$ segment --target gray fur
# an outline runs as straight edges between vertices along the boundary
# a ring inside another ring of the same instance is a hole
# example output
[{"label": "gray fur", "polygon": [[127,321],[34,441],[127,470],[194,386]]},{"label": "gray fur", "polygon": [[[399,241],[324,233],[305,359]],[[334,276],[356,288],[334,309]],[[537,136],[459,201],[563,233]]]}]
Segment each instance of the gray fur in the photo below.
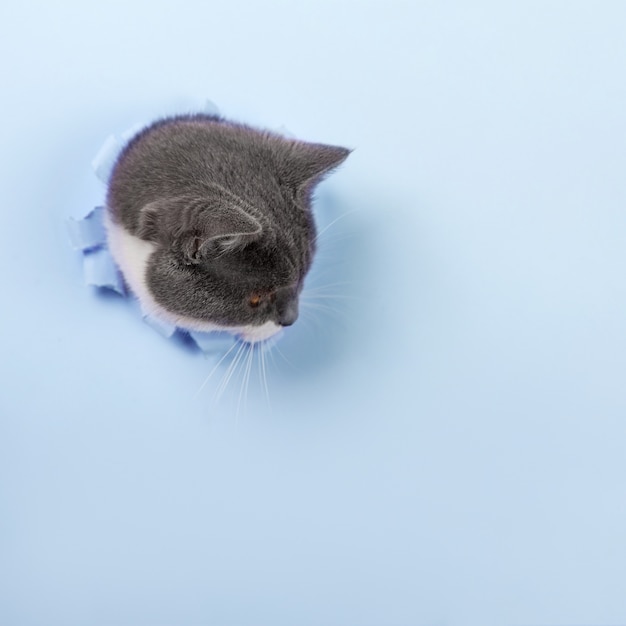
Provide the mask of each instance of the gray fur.
[{"label": "gray fur", "polygon": [[[137,237],[154,243],[158,247],[150,259],[146,275],[148,288],[157,302],[172,313],[225,326],[260,325],[270,321],[283,325],[290,325],[297,317],[299,295],[315,251],[315,226],[311,210],[312,190],[325,174],[345,160],[350,151],[345,148],[301,142],[208,115],[190,115],[169,118],[156,122],[136,135],[123,150],[112,172],[107,195],[107,204],[112,220]],[[250,304],[252,294],[260,294],[263,300],[256,307]]]}]

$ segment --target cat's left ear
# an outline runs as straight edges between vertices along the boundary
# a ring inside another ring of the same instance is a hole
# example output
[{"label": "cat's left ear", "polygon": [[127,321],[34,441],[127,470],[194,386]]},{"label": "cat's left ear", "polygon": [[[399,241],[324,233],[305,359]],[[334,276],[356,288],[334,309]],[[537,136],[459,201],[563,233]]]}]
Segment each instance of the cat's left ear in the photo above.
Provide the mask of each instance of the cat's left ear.
[{"label": "cat's left ear", "polygon": [[341,164],[352,151],[344,147],[298,141],[291,141],[286,145],[280,160],[279,167],[281,180],[298,190],[305,188],[309,188],[321,180],[323,176]]},{"label": "cat's left ear", "polygon": [[259,220],[253,216],[248,207],[242,202],[236,201],[215,205],[207,202],[203,211],[199,211],[194,228],[182,232],[179,238],[185,255],[189,263],[194,264],[199,262],[202,258],[219,256],[235,251],[256,240],[261,236],[262,226]]},{"label": "cat's left ear", "polygon": [[140,214],[137,229],[137,236],[148,241],[160,242],[179,251],[187,264],[198,264],[204,257],[221,255],[235,250],[257,239],[262,234],[262,225],[255,215],[254,209],[241,199],[219,186],[215,185],[206,189],[202,195],[179,197],[154,201],[144,206]]}]

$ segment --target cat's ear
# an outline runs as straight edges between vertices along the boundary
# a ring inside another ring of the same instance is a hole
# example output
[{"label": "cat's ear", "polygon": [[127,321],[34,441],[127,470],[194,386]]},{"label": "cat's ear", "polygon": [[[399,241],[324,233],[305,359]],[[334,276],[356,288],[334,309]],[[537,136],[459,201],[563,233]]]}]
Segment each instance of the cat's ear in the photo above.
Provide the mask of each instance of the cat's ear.
[{"label": "cat's ear", "polygon": [[231,252],[257,239],[262,234],[262,224],[253,214],[253,209],[242,200],[221,188],[208,190],[200,197],[181,197],[151,202],[142,209],[137,228],[137,235],[146,240],[163,243],[181,252],[185,262],[189,264],[196,264],[208,256],[214,256]]},{"label": "cat's ear", "polygon": [[342,163],[352,151],[348,149],[337,146],[296,141],[291,141],[284,147],[279,164],[279,175],[281,180],[297,190],[310,187],[320,181],[323,176]]},{"label": "cat's ear", "polygon": [[262,232],[262,224],[240,204],[229,203],[218,207],[210,207],[201,215],[194,228],[186,230],[180,233],[178,240],[186,260],[190,264],[196,264],[206,258],[215,257],[233,252],[258,239]]}]

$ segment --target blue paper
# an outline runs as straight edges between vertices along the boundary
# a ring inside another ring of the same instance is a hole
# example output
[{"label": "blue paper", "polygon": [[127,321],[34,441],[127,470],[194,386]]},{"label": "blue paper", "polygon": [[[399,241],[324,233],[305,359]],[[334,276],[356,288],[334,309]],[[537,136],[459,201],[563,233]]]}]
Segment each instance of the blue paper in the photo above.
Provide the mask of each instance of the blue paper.
[{"label": "blue paper", "polygon": [[83,267],[85,280],[86,284],[102,288],[108,288],[124,296],[126,292],[122,278],[110,254],[107,249],[102,247],[85,251]]},{"label": "blue paper", "polygon": [[208,99],[206,99],[204,104],[203,111],[205,114],[212,115],[220,115],[220,113],[219,109],[216,104],[212,101]]},{"label": "blue paper", "polygon": [[230,349],[237,340],[233,335],[225,332],[210,332],[190,331],[189,335],[203,352],[206,354],[213,354],[218,355],[223,353]]},{"label": "blue paper", "polygon": [[176,331],[177,327],[175,325],[165,321],[155,316],[149,315],[144,315],[143,320],[152,328],[165,338],[169,338],[173,336]]},{"label": "blue paper", "polygon": [[67,226],[72,246],[77,250],[86,251],[102,246],[106,244],[106,233],[103,221],[104,213],[104,207],[99,206],[91,210],[84,218],[80,219],[69,218],[67,222]]},{"label": "blue paper", "polygon": [[123,146],[121,141],[114,135],[110,135],[106,140],[92,161],[92,167],[96,175],[102,182],[107,183],[118,154]]}]

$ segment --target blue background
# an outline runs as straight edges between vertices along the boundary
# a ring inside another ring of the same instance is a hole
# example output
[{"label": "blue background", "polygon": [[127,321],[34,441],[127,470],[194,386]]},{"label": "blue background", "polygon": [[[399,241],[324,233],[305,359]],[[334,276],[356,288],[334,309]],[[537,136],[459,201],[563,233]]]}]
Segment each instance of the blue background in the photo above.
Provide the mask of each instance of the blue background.
[{"label": "blue background", "polygon": [[[1,165],[0,251],[2,264],[0,438],[0,624],[7,625],[367,625],[626,624],[626,4],[622,2],[330,2],[71,2],[3,2],[0,9]],[[301,138],[355,147],[346,164],[319,188],[317,209],[324,224],[346,214],[324,234],[315,280],[337,298],[316,298],[269,362],[269,405],[255,371],[240,407],[241,369],[217,405],[214,401],[222,369],[196,394],[213,366],[205,357],[154,333],[121,299],[100,296],[82,284],[80,258],[69,246],[64,219],[102,202],[104,190],[89,165],[106,136],[161,115],[197,107],[208,96],[231,118],[269,127],[284,125]]]}]

